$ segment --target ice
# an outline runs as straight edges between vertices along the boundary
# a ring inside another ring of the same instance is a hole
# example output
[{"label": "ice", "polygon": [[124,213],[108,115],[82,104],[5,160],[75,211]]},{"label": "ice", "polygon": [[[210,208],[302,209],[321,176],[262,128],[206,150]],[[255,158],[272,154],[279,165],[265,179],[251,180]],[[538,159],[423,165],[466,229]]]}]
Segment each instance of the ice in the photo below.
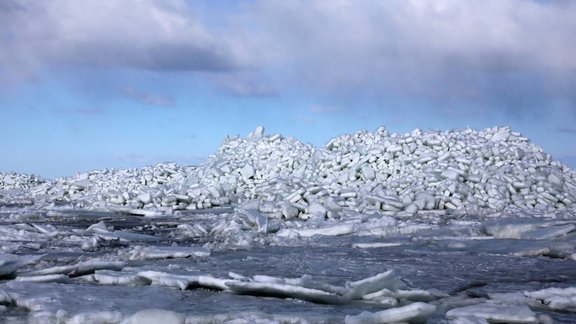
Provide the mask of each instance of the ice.
[{"label": "ice", "polygon": [[341,225],[327,226],[327,227],[312,229],[307,229],[297,230],[298,235],[302,237],[311,237],[315,235],[336,236],[354,233],[356,230],[356,226],[353,224],[343,224]]},{"label": "ice", "polygon": [[[247,137],[227,137],[219,149],[202,165],[189,167],[168,162],[136,169],[97,170],[51,180],[15,173],[0,173],[0,252],[0,311],[2,315],[38,322],[119,322],[132,316],[138,321],[170,311],[189,322],[202,321],[265,322],[274,320],[324,322],[398,320],[399,316],[416,316],[401,321],[419,321],[490,322],[495,313],[504,321],[546,319],[546,313],[555,319],[573,321],[575,276],[572,263],[576,260],[576,174],[518,133],[506,127],[436,131],[417,131],[396,135],[383,128],[338,136],[323,147],[314,147],[290,137],[266,134],[261,126]],[[434,312],[424,302],[438,306]]]},{"label": "ice", "polygon": [[382,289],[388,289],[394,291],[403,286],[404,285],[399,279],[396,275],[392,269],[380,274],[365,279],[353,282],[347,282],[346,286],[349,290],[345,296],[351,299],[360,299],[364,296],[371,293],[378,291]]},{"label": "ice", "polygon": [[201,287],[219,290],[227,290],[229,282],[234,281],[229,279],[223,279],[214,277],[207,275],[189,275],[175,274],[156,271],[144,271],[138,273],[138,276],[148,279],[153,285],[157,285],[178,288],[182,290],[185,290],[191,287]]},{"label": "ice", "polygon": [[436,306],[425,303],[417,302],[401,307],[389,309],[374,313],[368,312],[364,312],[355,316],[346,316],[345,321],[346,324],[366,324],[389,323],[409,322],[410,323],[425,323],[428,317],[436,311]]},{"label": "ice", "polygon": [[525,296],[533,299],[537,300],[542,307],[554,310],[558,310],[572,312],[576,312],[576,287],[572,287],[568,288],[550,288],[537,291],[527,292],[524,293]]},{"label": "ice", "polygon": [[0,278],[14,274],[18,269],[23,267],[29,264],[36,262],[40,257],[26,256],[20,256],[12,254],[8,254],[0,253]]},{"label": "ice", "polygon": [[107,285],[137,286],[149,285],[151,282],[150,280],[137,274],[133,273],[123,272],[104,270],[97,270],[93,275],[94,281],[100,284]]},{"label": "ice", "polygon": [[70,318],[66,320],[65,324],[73,324],[96,323],[120,323],[123,317],[122,313],[118,312],[104,311],[99,312],[92,312],[82,313],[76,314]]},{"label": "ice", "polygon": [[43,207],[59,202],[85,208],[105,208],[137,215],[154,217],[182,210],[204,209],[217,205],[225,205],[257,199],[269,203],[272,209],[290,219],[295,217],[293,206],[302,214],[312,201],[332,213],[355,206],[364,211],[404,211],[412,215],[423,210],[446,209],[468,210],[489,209],[503,210],[509,206],[531,209],[553,210],[569,207],[576,203],[576,182],[572,171],[555,161],[527,139],[505,127],[496,127],[482,130],[420,131],[404,134],[362,131],[333,138],[326,147],[318,148],[303,144],[292,138],[264,135],[261,127],[246,138],[228,137],[216,154],[210,157],[204,165],[197,167],[180,166],[174,163],[165,163],[139,169],[95,171],[47,181],[34,176],[14,174],[0,174],[0,189],[9,193],[4,199],[15,202],[23,195],[36,206]]},{"label": "ice", "polygon": [[466,318],[477,318],[484,319],[489,322],[504,323],[541,323],[535,313],[526,306],[506,305],[484,303],[482,304],[469,306],[453,309],[447,312],[446,317],[452,320],[456,320],[461,317]]},{"label": "ice", "polygon": [[49,275],[27,276],[18,277],[14,280],[19,281],[23,281],[39,283],[43,283],[56,282],[63,283],[67,281],[69,277],[65,275],[61,274],[49,274]]},{"label": "ice", "polygon": [[67,275],[72,276],[80,276],[93,273],[97,270],[114,270],[119,271],[123,269],[126,265],[126,263],[122,261],[103,260],[101,259],[95,258],[85,262],[81,262],[74,266],[74,270]]},{"label": "ice", "polygon": [[523,220],[506,220],[484,224],[484,231],[489,235],[499,238],[526,239],[550,239],[559,238],[576,231],[576,221],[537,221],[539,222]]},{"label": "ice", "polygon": [[130,257],[132,260],[139,259],[160,259],[177,258],[200,257],[210,257],[210,250],[205,248],[190,246],[192,247],[170,246],[149,246],[145,247],[135,248]]},{"label": "ice", "polygon": [[284,298],[295,298],[316,303],[331,304],[341,304],[345,302],[345,299],[335,294],[316,289],[307,288],[286,284],[254,282],[231,282],[233,281],[225,283],[234,293],[261,296],[268,296]]},{"label": "ice", "polygon": [[86,231],[92,233],[99,238],[109,241],[112,240],[131,241],[135,241],[154,242],[160,240],[156,237],[137,233],[133,233],[125,231],[116,231],[112,228],[108,228],[105,223],[102,221],[88,227]]},{"label": "ice", "polygon": [[186,316],[182,314],[171,311],[164,310],[158,309],[146,309],[138,312],[123,320],[120,324],[155,324],[159,323],[168,324],[184,324],[186,320]]}]

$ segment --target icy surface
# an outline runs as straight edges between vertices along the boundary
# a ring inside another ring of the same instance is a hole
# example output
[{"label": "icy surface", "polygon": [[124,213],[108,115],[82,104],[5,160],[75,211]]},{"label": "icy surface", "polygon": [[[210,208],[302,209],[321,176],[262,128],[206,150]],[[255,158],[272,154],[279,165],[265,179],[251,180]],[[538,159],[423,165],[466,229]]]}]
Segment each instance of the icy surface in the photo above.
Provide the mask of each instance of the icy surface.
[{"label": "icy surface", "polygon": [[169,162],[139,169],[95,171],[52,180],[12,173],[0,173],[0,321],[70,323],[103,322],[109,323],[178,322],[198,323],[247,322],[313,323],[318,322],[380,323],[387,322],[474,323],[496,322],[539,323],[570,323],[576,321],[576,179],[573,171],[557,162],[524,137],[504,127],[481,130],[417,131],[407,134],[389,134],[384,128],[337,137],[320,149],[279,135],[267,136],[260,127],[245,138],[227,138],[217,153],[202,166],[181,166]]}]

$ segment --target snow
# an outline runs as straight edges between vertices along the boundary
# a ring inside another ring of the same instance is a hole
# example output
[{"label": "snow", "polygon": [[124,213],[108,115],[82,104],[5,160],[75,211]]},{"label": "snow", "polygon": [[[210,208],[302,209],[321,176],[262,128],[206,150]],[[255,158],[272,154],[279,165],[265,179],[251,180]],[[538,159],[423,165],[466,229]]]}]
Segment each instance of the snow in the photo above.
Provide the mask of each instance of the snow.
[{"label": "snow", "polygon": [[384,128],[335,137],[324,147],[314,147],[277,134],[268,137],[261,126],[245,138],[229,136],[203,166],[186,166],[168,162],[137,169],[108,169],[48,180],[32,175],[0,172],[0,316],[19,321],[67,323],[100,322],[119,323],[150,322],[346,322],[350,323],[423,322],[484,323],[493,321],[527,323],[575,320],[576,306],[574,262],[576,258],[576,173],[548,156],[542,149],[509,128],[497,127],[481,130],[419,131],[392,135]]}]

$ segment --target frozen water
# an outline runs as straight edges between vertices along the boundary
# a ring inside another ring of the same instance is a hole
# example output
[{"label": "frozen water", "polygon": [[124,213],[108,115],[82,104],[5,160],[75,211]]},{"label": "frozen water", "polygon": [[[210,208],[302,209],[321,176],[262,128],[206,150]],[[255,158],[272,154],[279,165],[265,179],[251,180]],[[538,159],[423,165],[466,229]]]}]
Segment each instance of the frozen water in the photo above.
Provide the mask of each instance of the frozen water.
[{"label": "frozen water", "polygon": [[527,139],[503,126],[484,130],[420,131],[404,134],[390,134],[384,129],[339,136],[320,149],[280,135],[267,136],[260,127],[246,138],[230,137],[203,166],[187,166],[165,163],[139,169],[94,171],[51,180],[14,173],[0,173],[0,317],[4,320],[59,323],[168,321],[181,322],[383,322],[396,321],[445,323],[522,322],[574,322],[576,318],[576,217],[576,178],[573,171],[560,164]]}]

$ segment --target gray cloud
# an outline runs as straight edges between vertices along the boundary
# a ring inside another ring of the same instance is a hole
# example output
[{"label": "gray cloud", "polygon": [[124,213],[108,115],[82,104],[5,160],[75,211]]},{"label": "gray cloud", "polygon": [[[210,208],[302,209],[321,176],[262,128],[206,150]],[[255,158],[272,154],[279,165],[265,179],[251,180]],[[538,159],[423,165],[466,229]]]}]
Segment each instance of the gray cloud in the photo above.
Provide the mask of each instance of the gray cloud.
[{"label": "gray cloud", "polygon": [[269,97],[277,95],[277,90],[272,87],[269,82],[264,82],[264,80],[255,76],[246,77],[241,75],[226,75],[224,76],[220,76],[214,80],[213,85],[222,92],[233,96],[242,97]]},{"label": "gray cloud", "polygon": [[5,49],[0,56],[0,69],[11,69],[12,74],[18,74],[30,65],[76,64],[110,68],[130,68],[156,70],[230,71],[250,66],[250,57],[246,42],[237,39],[233,32],[210,30],[194,13],[186,0],[102,0],[98,1],[56,0],[35,1],[31,0],[3,0],[0,6],[0,46]]},{"label": "gray cloud", "polygon": [[[458,107],[464,103],[499,109],[516,118],[527,115],[539,117],[549,105],[569,105],[576,112],[576,19],[576,2],[567,0],[549,1],[523,0],[370,0],[306,1],[254,0],[227,13],[225,6],[207,1],[165,0],[2,0],[0,4],[0,49],[0,69],[0,82],[33,79],[35,70],[46,65],[86,65],[99,67],[144,69],[167,72],[186,71],[202,71],[219,72],[220,78],[207,78],[218,90],[237,96],[270,96],[284,90],[294,93],[296,89],[321,99],[342,99],[398,97],[423,99],[441,106]],[[207,16],[197,6],[216,6]],[[239,70],[250,73],[250,78],[238,77]]]},{"label": "gray cloud", "polygon": [[124,87],[119,90],[122,95],[126,97],[141,103],[147,105],[162,107],[170,107],[174,106],[174,101],[172,97],[168,96],[155,94],[147,92],[140,91],[130,87]]},{"label": "gray cloud", "polygon": [[342,1],[278,1],[260,2],[258,6],[261,29],[268,32],[259,34],[266,49],[268,58],[278,66],[282,65],[294,78],[293,83],[340,96],[364,94],[376,97],[387,95],[426,98],[443,104],[468,102],[502,108],[512,114],[519,109],[542,108],[552,100],[569,99],[576,91],[574,77],[576,70],[576,43],[572,40],[576,32],[576,1],[491,0],[477,1],[450,0],[434,1],[401,0],[379,1]]}]

